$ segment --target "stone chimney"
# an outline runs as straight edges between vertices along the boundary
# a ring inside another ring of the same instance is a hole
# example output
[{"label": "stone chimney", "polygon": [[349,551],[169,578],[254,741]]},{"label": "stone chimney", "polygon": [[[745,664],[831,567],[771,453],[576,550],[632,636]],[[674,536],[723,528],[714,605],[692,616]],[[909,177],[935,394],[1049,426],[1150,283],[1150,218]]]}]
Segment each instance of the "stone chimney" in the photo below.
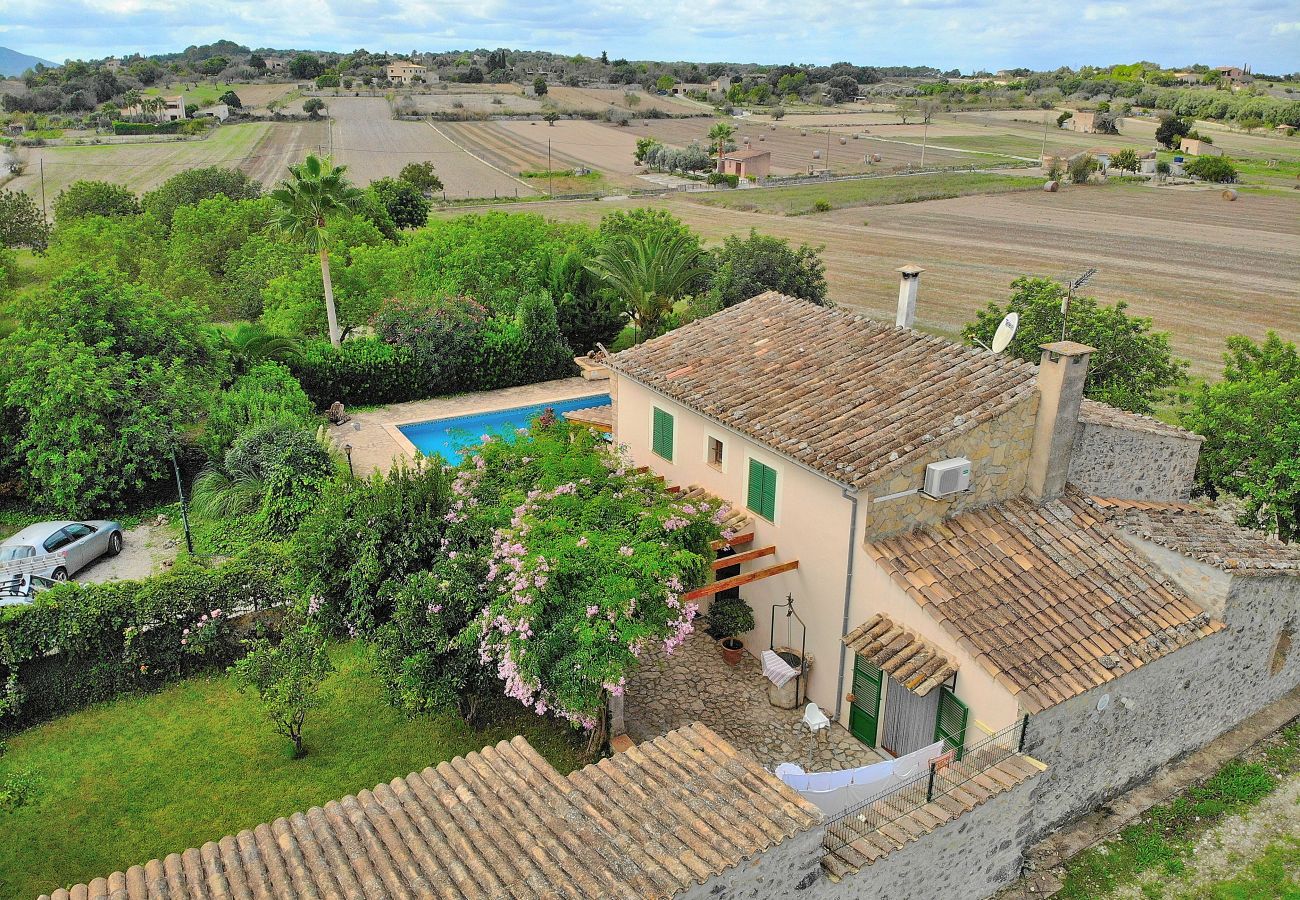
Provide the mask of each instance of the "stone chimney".
[{"label": "stone chimney", "polygon": [[1043,345],[1037,382],[1040,398],[1028,471],[1027,490],[1034,499],[1049,499],[1060,495],[1065,487],[1079,425],[1079,417],[1084,385],[1093,348],[1073,341],[1062,341]]},{"label": "stone chimney", "polygon": [[917,293],[919,286],[919,277],[925,270],[910,263],[895,270],[900,273],[900,286],[896,317],[896,323],[898,327],[911,328],[915,322]]}]

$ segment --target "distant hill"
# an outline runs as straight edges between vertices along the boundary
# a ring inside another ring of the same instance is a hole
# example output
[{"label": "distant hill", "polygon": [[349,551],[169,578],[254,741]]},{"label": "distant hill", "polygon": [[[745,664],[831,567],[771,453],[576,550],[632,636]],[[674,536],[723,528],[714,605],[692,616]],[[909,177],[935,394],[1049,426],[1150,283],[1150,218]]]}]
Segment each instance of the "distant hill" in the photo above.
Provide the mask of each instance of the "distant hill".
[{"label": "distant hill", "polygon": [[38,63],[43,63],[47,66],[53,67],[60,65],[34,56],[27,55],[5,47],[0,47],[0,77],[18,76],[28,69],[33,67]]}]

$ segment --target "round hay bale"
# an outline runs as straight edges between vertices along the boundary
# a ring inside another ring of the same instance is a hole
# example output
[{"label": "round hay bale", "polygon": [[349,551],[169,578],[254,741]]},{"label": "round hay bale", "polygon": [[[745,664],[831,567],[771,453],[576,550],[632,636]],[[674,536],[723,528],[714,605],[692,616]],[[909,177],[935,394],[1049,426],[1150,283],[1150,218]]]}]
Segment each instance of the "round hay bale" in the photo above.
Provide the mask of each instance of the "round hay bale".
[{"label": "round hay bale", "polygon": [[765,135],[760,135],[759,138],[760,141],[765,141]]},{"label": "round hay bale", "polygon": [[1045,192],[1054,193],[1059,190],[1059,182],[1055,180],[1049,180],[1044,184],[1043,189]]},{"label": "round hay bale", "polygon": [[878,163],[882,161],[882,156],[878,153],[876,153],[871,155],[871,161]]},{"label": "round hay bale", "polygon": [[813,159],[821,159],[821,150],[813,150]]},{"label": "round hay bale", "polygon": [[843,137],[842,136],[839,140],[840,145],[846,145],[847,141],[847,139]]},{"label": "round hay bale", "polygon": [[744,136],[743,141],[745,145],[749,145],[751,140],[749,137],[745,137]]},{"label": "round hay bale", "polygon": [[801,129],[800,132],[801,136],[807,136],[807,132],[806,129]]},{"label": "round hay bale", "polygon": [[858,140],[859,138],[859,134],[855,133],[852,136],[853,140]]},{"label": "round hay bale", "polygon": [[773,123],[769,123],[769,130],[774,131],[776,130],[777,125]]},{"label": "round hay bale", "polygon": [[1227,201],[1235,201],[1238,197],[1238,192],[1234,189],[1227,189],[1222,192],[1223,199]]}]

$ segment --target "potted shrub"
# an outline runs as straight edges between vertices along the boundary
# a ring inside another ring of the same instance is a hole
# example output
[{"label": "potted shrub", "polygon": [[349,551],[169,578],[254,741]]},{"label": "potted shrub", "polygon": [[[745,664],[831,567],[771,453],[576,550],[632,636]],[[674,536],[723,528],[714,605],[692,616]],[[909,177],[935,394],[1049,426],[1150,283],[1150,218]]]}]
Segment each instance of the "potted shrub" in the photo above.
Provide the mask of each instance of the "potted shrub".
[{"label": "potted shrub", "polygon": [[718,640],[721,654],[728,664],[734,666],[740,661],[744,648],[743,642],[736,636],[753,629],[755,625],[754,615],[748,604],[740,597],[715,598],[711,605],[708,615],[708,630],[711,636]]}]

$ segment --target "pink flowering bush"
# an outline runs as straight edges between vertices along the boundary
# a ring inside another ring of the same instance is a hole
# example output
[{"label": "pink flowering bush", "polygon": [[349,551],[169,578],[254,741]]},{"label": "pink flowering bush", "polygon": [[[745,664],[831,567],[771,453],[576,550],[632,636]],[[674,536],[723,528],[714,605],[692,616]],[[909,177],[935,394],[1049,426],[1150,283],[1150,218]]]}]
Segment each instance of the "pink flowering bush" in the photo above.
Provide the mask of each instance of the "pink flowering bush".
[{"label": "pink flowering bush", "polygon": [[694,629],[697,605],[681,600],[682,594],[705,581],[712,556],[710,543],[719,537],[719,510],[711,503],[684,504],[653,478],[633,472],[629,463],[586,429],[557,424],[511,441],[491,440],[473,450],[453,481],[445,549],[463,559],[483,559],[486,544],[486,605],[460,637],[497,676],[507,695],[544,714],[552,713],[588,730],[602,726],[608,696],[621,694],[640,654],[654,644],[672,653]]}]

